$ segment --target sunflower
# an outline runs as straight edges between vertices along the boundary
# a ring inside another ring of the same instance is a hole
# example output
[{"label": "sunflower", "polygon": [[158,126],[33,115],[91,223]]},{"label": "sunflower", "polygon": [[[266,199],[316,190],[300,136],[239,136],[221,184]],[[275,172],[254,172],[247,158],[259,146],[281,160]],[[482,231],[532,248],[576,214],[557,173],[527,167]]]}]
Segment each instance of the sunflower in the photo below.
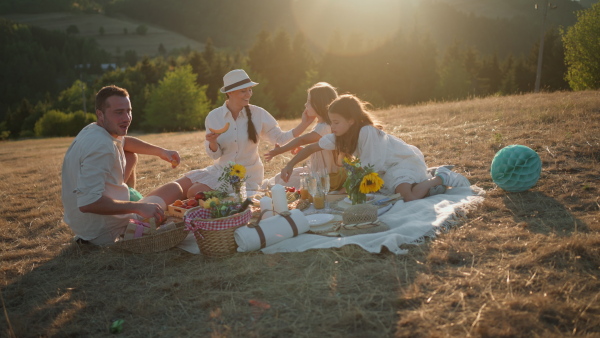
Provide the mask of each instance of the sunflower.
[{"label": "sunflower", "polygon": [[202,208],[209,209],[220,204],[220,200],[216,197],[212,197],[204,201],[200,201],[200,205]]},{"label": "sunflower", "polygon": [[360,167],[360,162],[357,158],[351,157],[353,158],[345,157],[344,157],[343,161],[347,164],[351,166],[358,167]]},{"label": "sunflower", "polygon": [[372,193],[378,191],[382,186],[384,182],[383,179],[381,179],[377,173],[370,173],[366,175],[365,175],[362,180],[359,189],[360,193],[365,193],[363,194]]},{"label": "sunflower", "polygon": [[238,164],[234,164],[231,169],[230,174],[232,176],[236,176],[242,179],[245,177],[246,173],[246,168],[242,165]]}]

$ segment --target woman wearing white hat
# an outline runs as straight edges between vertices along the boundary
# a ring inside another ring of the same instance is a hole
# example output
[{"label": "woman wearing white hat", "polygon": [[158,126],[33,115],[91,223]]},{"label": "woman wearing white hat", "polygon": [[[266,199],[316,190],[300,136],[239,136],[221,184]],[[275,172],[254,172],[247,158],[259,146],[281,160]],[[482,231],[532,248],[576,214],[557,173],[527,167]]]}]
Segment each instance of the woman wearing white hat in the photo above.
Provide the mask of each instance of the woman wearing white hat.
[{"label": "woman wearing white hat", "polygon": [[[226,94],[228,98],[222,106],[211,111],[205,119],[206,135],[205,146],[207,154],[215,161],[213,165],[203,169],[190,171],[182,178],[177,181],[181,186],[187,198],[191,198],[198,192],[218,189],[221,184],[218,180],[226,166],[231,162],[245,166],[247,179],[246,184],[248,190],[258,190],[264,178],[264,167],[258,152],[258,143],[261,138],[267,139],[271,144],[285,144],[295,137],[300,136],[315,118],[303,113],[301,123],[294,129],[286,132],[282,131],[274,117],[261,107],[250,105],[249,101],[252,95],[252,88],[259,83],[252,82],[244,70],[238,69],[231,71],[224,76],[224,86],[219,90]],[[229,127],[224,133],[217,133],[209,132],[210,128],[216,130],[221,129],[229,123]]]}]

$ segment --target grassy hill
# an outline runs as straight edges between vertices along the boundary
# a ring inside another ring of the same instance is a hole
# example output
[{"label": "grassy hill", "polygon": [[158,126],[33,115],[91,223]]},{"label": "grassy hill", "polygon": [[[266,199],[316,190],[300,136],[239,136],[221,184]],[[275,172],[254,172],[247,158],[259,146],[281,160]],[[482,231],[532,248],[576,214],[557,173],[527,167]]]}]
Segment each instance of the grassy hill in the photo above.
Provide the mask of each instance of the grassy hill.
[{"label": "grassy hill", "polygon": [[[600,91],[531,94],[389,108],[374,113],[385,126],[385,130],[422,149],[428,165],[453,164],[476,185],[486,190],[485,201],[455,228],[419,245],[408,246],[409,255],[397,256],[390,253],[370,254],[357,247],[274,254],[240,254],[224,259],[209,259],[174,249],[154,254],[140,255],[72,243],[72,233],[62,221],[60,194],[60,167],[65,151],[73,138],[30,140],[0,143],[0,162],[11,164],[0,166],[0,189],[3,200],[0,210],[1,291],[10,328],[4,318],[0,322],[1,335],[32,336],[106,336],[109,324],[116,319],[125,319],[123,337],[160,336],[196,337],[201,336],[247,337],[282,336],[368,336],[427,337],[434,336],[513,337],[585,335],[600,335],[600,175]],[[201,145],[204,132],[138,135],[141,139],[179,151],[184,161],[177,169],[153,157],[139,156],[138,187],[143,193],[181,176],[189,170],[211,164]],[[508,193],[495,186],[488,173],[495,152],[510,144],[523,144],[538,152],[543,162],[542,176],[535,187],[523,193]],[[278,173],[286,158],[280,157],[266,165],[266,176]],[[284,130],[296,125],[298,121],[282,121]]]},{"label": "grassy hill", "polygon": [[[8,14],[2,16],[16,22],[37,26],[50,30],[57,30],[63,32],[71,25],[77,26],[79,30],[78,36],[94,38],[103,49],[114,55],[121,55],[128,50],[135,50],[138,56],[146,55],[151,56],[158,55],[159,45],[163,44],[167,51],[174,49],[189,47],[193,50],[201,51],[204,44],[174,32],[146,23],[138,22],[124,18],[109,17],[101,14],[46,13],[45,13],[43,14]],[[144,36],[136,34],[136,28],[142,24],[149,28]],[[106,31],[102,36],[99,32],[101,26]],[[129,34],[123,33],[126,28]]]}]

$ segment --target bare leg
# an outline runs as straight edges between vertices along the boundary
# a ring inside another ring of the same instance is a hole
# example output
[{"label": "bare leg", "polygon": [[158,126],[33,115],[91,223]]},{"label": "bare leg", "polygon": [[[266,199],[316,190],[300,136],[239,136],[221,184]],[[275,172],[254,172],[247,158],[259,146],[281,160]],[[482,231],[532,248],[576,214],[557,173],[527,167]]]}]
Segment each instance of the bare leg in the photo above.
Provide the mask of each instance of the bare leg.
[{"label": "bare leg", "polygon": [[429,188],[442,184],[441,178],[437,176],[422,182],[414,184],[407,183],[403,183],[397,186],[395,190],[396,193],[400,193],[402,196],[404,201],[406,202],[426,197],[429,192]]},{"label": "bare leg", "polygon": [[124,180],[128,187],[135,189],[136,181],[136,168],[138,160],[138,155],[135,153],[125,151],[124,154],[125,154],[126,164],[124,176]]},{"label": "bare leg", "polygon": [[163,200],[168,206],[174,202],[179,199],[183,199],[184,194],[181,186],[176,182],[171,182],[157,188],[148,194],[148,196],[157,196],[163,199]]},{"label": "bare leg", "polygon": [[184,196],[189,199],[194,198],[195,194],[199,192],[211,191],[212,189],[208,186],[204,184],[197,183],[193,183],[189,178],[185,177],[184,177],[182,178],[181,178],[176,181],[181,187],[183,192],[183,196]]}]

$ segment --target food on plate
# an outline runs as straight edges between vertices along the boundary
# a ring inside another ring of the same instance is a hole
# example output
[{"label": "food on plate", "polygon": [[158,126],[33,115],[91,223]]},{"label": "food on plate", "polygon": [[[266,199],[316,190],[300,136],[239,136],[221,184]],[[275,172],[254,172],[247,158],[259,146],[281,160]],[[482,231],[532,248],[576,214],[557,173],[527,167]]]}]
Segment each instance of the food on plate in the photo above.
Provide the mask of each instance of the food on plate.
[{"label": "food on plate", "polygon": [[300,193],[294,190],[293,192],[289,191],[286,192],[286,197],[288,204],[291,203],[300,198]]},{"label": "food on plate", "polygon": [[297,203],[296,208],[297,209],[303,210],[308,208],[309,206],[310,208],[311,202],[307,199],[302,199]]}]

